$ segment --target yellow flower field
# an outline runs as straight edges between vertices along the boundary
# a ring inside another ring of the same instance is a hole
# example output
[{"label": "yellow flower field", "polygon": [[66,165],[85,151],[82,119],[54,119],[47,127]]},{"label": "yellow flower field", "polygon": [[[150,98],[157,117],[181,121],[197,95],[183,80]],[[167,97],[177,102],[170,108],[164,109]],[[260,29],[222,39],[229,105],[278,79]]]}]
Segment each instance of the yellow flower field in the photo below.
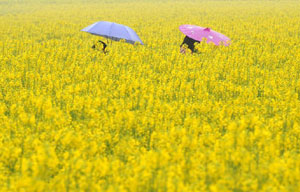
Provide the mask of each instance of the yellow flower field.
[{"label": "yellow flower field", "polygon": [[[237,1],[149,0],[85,0],[0,0],[0,191],[171,191],[247,192],[252,191],[300,191],[300,1]],[[109,42],[107,55],[90,48],[96,41],[103,38],[91,35],[79,30],[97,21],[110,21],[126,25],[134,29],[146,45],[133,45],[122,42]],[[201,54],[180,54],[179,47],[184,37],[178,28],[182,23],[209,27],[226,35],[232,40],[229,47],[216,47],[202,42],[197,46]]]}]

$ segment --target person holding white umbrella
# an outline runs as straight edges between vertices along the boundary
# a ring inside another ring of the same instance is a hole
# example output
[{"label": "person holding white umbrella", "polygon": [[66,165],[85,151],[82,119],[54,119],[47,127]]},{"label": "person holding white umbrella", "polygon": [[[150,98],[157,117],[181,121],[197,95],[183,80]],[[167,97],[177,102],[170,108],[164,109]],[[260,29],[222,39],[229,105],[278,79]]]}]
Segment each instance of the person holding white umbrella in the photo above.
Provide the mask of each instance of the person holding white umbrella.
[{"label": "person holding white umbrella", "polygon": [[[134,30],[127,26],[116,23],[105,21],[101,21],[93,24],[81,30],[82,31],[87,32],[91,34],[99,36],[116,41],[121,41],[119,40],[123,39],[128,43],[132,44],[139,43],[142,45],[144,45],[140,38],[139,37]],[[98,41],[103,44],[103,52],[105,52],[105,48],[107,47],[107,44],[102,41]],[[94,47],[95,46],[91,47],[94,48]]]}]

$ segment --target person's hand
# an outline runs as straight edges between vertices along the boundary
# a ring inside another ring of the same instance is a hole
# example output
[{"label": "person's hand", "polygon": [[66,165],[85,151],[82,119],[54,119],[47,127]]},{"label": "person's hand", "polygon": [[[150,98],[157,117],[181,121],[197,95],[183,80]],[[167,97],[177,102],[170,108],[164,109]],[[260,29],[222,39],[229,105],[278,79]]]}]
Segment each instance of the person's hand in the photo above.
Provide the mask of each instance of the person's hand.
[{"label": "person's hand", "polygon": [[185,54],[186,53],[186,49],[182,47],[180,47],[180,53]]}]

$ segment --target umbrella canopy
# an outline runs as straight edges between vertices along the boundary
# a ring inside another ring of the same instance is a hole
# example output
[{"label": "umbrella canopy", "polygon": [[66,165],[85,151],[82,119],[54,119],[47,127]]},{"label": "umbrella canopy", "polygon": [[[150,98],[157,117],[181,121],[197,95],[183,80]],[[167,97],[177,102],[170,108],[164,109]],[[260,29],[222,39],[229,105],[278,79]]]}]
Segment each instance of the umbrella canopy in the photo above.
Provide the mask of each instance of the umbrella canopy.
[{"label": "umbrella canopy", "polygon": [[222,41],[224,45],[227,46],[230,44],[230,39],[224,35],[215,31],[214,31],[209,28],[205,28],[193,25],[181,25],[179,28],[182,33],[191,38],[195,40],[200,41],[203,39],[201,38],[205,38],[207,39],[207,43],[212,42],[216,45],[220,45],[220,44]]},{"label": "umbrella canopy", "polygon": [[97,22],[81,30],[82,31],[90,33],[94,35],[102,36],[103,37],[114,40],[115,41],[119,41],[122,39],[123,39],[128,43],[135,44],[133,43],[138,42],[143,45],[143,43],[134,30],[127,26],[111,22],[103,21],[99,21],[101,22]]}]

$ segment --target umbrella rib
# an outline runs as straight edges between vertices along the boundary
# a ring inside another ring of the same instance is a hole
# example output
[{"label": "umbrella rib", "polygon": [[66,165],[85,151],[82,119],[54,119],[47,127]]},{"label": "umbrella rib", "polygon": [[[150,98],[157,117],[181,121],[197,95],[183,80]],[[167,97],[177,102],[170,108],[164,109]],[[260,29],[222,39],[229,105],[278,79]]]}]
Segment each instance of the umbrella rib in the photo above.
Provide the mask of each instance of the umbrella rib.
[{"label": "umbrella rib", "polygon": [[112,40],[111,34],[111,32],[112,26],[115,24],[113,23],[112,23],[109,30],[109,34],[107,38],[111,37]]},{"label": "umbrella rib", "polygon": [[[134,39],[129,31],[128,32],[128,27],[126,25],[125,28],[131,39],[133,39]],[[135,42],[136,41],[132,40],[133,42],[134,44]],[[129,41],[131,41],[130,39]]]}]

